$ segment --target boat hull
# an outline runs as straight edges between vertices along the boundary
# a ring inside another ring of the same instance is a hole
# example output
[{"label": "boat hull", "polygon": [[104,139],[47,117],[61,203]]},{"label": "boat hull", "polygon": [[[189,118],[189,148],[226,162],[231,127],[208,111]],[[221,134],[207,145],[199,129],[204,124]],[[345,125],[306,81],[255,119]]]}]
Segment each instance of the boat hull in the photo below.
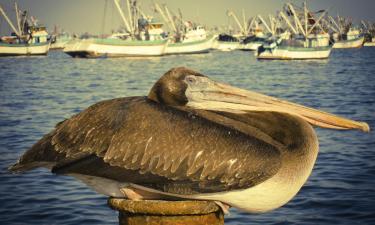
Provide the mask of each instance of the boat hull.
[{"label": "boat hull", "polygon": [[237,50],[239,47],[239,42],[231,42],[221,41],[215,40],[213,44],[212,48],[220,51],[230,51]]},{"label": "boat hull", "polygon": [[363,45],[363,46],[368,47],[375,47],[375,41],[373,42],[365,42]]},{"label": "boat hull", "polygon": [[266,49],[265,51],[258,53],[257,58],[257,59],[276,60],[293,60],[314,59],[325,59],[329,57],[331,51],[331,47],[330,46],[324,47],[306,48],[300,47],[290,47],[278,46],[272,49]]},{"label": "boat hull", "polygon": [[50,47],[50,42],[45,42],[47,43],[29,44],[14,44],[0,43],[0,56],[22,56],[43,55],[47,55]]},{"label": "boat hull", "polygon": [[248,42],[250,43],[243,44],[239,44],[239,49],[243,51],[254,51],[258,50],[259,47],[263,45],[263,43],[261,42]]},{"label": "boat hull", "polygon": [[205,38],[207,39],[191,42],[183,43],[169,43],[166,48],[165,50],[165,54],[171,55],[172,54],[193,54],[208,53],[212,47],[212,43],[214,39],[213,37],[212,37]]},{"label": "boat hull", "polygon": [[155,41],[131,41],[112,39],[86,39],[84,40],[77,40],[71,41],[65,46],[64,51],[67,54],[73,57],[91,58],[102,57],[130,57],[137,56],[135,57],[146,56],[160,56],[164,54],[166,46],[167,40]]},{"label": "boat hull", "polygon": [[352,40],[350,40],[338,41],[334,43],[333,48],[358,48],[362,47],[364,41],[364,37],[363,36]]},{"label": "boat hull", "polygon": [[69,41],[64,41],[66,42],[56,42],[51,44],[50,48],[51,50],[64,49],[65,47]]}]

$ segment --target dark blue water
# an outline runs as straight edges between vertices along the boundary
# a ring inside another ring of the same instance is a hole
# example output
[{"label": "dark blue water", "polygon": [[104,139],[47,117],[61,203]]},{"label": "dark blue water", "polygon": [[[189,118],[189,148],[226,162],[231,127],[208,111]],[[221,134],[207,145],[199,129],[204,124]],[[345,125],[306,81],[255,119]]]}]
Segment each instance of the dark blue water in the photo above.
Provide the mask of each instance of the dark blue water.
[{"label": "dark blue water", "polygon": [[[53,128],[56,123],[101,100],[124,96],[145,95],[154,82],[165,72],[172,67],[187,66],[206,74],[215,80],[224,81],[233,85],[294,101],[354,119],[366,121],[371,127],[375,129],[375,47],[350,50],[334,50],[329,60],[315,61],[258,61],[249,52],[215,52],[203,55],[175,56],[147,59],[73,59],[60,52],[51,52],[47,57],[23,58],[0,58],[0,224],[117,224],[117,213],[106,206],[106,197],[95,193],[84,185],[70,177],[52,175],[48,170],[41,169],[18,175],[9,174],[5,169],[11,164],[29,147]],[[317,129],[320,143],[320,153],[311,177],[296,197],[285,206],[269,213],[258,215],[252,215],[234,210],[226,219],[227,224],[375,224],[375,132],[363,133],[356,131],[340,131]]]}]

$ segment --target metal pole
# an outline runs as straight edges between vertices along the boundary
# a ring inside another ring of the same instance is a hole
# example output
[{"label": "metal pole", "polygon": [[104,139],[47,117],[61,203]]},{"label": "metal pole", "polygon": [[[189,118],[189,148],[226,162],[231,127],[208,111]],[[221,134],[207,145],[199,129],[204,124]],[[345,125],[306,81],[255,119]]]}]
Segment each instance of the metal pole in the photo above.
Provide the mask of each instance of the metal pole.
[{"label": "metal pole", "polygon": [[16,13],[17,27],[20,35],[21,34],[22,34],[20,23],[19,15],[19,11],[18,6],[16,1],[15,3],[15,9]]},{"label": "metal pole", "polygon": [[232,16],[238,25],[242,33],[244,33],[244,29],[239,21],[237,17],[234,13],[235,12],[229,11],[228,12],[228,16]]},{"label": "metal pole", "polygon": [[126,19],[126,18],[119,4],[119,0],[114,0],[114,2],[117,8],[124,23],[128,32],[133,35],[131,31],[131,29],[127,20]]},{"label": "metal pole", "polygon": [[272,33],[272,31],[265,20],[263,19],[261,15],[258,15],[258,17],[262,22],[263,24],[270,33]]},{"label": "metal pole", "polygon": [[168,6],[164,6],[165,11],[169,20],[170,20],[172,26],[175,32],[177,33],[178,31],[173,20],[167,7]]},{"label": "metal pole", "polygon": [[326,11],[323,13],[322,14],[318,19],[319,20],[316,20],[314,24],[310,29],[307,34],[307,35],[311,33],[311,32],[315,27],[316,26],[320,23],[320,21],[325,15],[327,11]]},{"label": "metal pole", "polygon": [[131,30],[131,32],[133,35],[135,31],[133,21],[132,15],[131,11],[130,0],[126,0],[127,4],[128,13],[129,19],[130,25],[129,23]]},{"label": "metal pole", "polygon": [[306,35],[307,29],[306,32],[303,28],[299,18],[298,17],[296,11],[295,11],[293,6],[292,5],[288,3],[289,4],[287,4],[290,9],[292,12],[294,16],[295,21],[297,24],[297,26],[301,31],[303,35],[307,36],[307,33]]},{"label": "metal pole", "polygon": [[19,38],[21,36],[20,34],[14,26],[11,21],[6,14],[1,5],[0,6],[0,12],[1,12],[3,16],[6,20],[10,26]]},{"label": "metal pole", "polygon": [[280,11],[280,13],[279,13],[281,17],[285,20],[288,26],[290,27],[294,34],[298,34],[298,33],[294,27],[292,25],[289,20],[285,15],[284,13]]}]

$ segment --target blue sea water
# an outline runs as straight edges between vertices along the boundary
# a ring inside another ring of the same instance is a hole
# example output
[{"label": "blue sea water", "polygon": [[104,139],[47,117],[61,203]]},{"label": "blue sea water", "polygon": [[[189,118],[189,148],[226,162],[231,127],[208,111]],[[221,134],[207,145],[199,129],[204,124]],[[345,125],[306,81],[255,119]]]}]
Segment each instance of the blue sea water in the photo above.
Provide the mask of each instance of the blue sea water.
[{"label": "blue sea water", "polygon": [[[185,66],[198,70],[216,80],[226,82],[239,87],[257,91],[354,119],[365,121],[373,128],[375,127],[375,47],[349,50],[333,50],[331,57],[326,60],[300,61],[257,61],[250,52],[216,52],[200,55],[174,56],[155,58],[76,59],[70,57],[61,52],[53,51],[46,57],[0,58],[0,224],[117,224],[117,213],[106,205],[107,198],[92,191],[83,184],[70,177],[53,175],[47,169],[39,169],[23,174],[14,175],[7,172],[6,168],[17,160],[20,155],[45,134],[52,130],[55,124],[79,112],[94,103],[102,100],[125,96],[146,95],[154,82],[164,73],[172,67]],[[356,131],[337,131],[316,128],[320,144],[320,152],[311,176],[297,196],[285,206],[265,214],[253,215],[232,209],[230,215],[226,217],[226,224],[375,224],[375,132],[363,133]]]}]

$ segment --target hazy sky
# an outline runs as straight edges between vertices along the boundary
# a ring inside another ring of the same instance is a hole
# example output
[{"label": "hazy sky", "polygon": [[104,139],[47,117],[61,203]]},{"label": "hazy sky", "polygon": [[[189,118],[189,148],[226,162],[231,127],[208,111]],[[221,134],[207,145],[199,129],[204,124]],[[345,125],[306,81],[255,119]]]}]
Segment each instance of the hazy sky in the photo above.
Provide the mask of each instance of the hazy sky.
[{"label": "hazy sky", "polygon": [[[81,33],[86,31],[94,34],[105,33],[109,33],[111,29],[115,29],[122,25],[119,15],[114,5],[113,0],[17,0],[21,9],[26,9],[42,23],[46,25],[51,30],[56,25],[70,32]],[[258,14],[264,15],[273,14],[287,1],[283,0],[180,0],[137,0],[144,11],[152,13],[151,6],[153,1],[160,3],[165,3],[171,11],[177,11],[178,7],[181,9],[184,17],[193,21],[197,21],[210,27],[217,25],[217,26],[228,25],[228,18],[225,13],[229,8],[239,15],[244,8],[247,17],[254,16]],[[308,7],[313,11],[327,8],[332,16],[338,13],[343,16],[351,17],[356,21],[363,19],[375,22],[375,0],[309,0]],[[14,0],[0,0],[0,3],[10,17],[15,21],[15,16],[13,8]],[[10,30],[4,19],[0,16],[0,35],[9,34]],[[301,4],[302,0],[292,0],[293,3]],[[104,13],[105,4],[107,4],[106,17],[104,20]]]}]

